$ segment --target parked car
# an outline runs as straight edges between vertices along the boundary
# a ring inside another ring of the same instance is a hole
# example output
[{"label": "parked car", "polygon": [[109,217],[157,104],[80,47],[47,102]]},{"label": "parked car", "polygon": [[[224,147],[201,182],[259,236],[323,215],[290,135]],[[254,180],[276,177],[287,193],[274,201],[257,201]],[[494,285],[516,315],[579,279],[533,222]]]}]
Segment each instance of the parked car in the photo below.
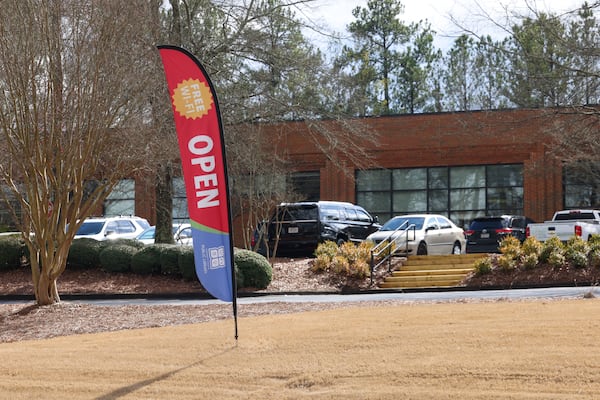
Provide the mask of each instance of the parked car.
[{"label": "parked car", "polygon": [[146,219],[134,216],[116,216],[114,217],[91,217],[86,219],[82,224],[75,235],[75,239],[82,238],[89,238],[101,241],[105,240],[122,238],[133,239],[150,226]]},{"label": "parked car", "polygon": [[595,235],[600,235],[600,210],[589,209],[587,210],[564,210],[555,212],[552,220],[539,223],[530,224],[527,228],[527,236],[532,236],[543,243],[551,237],[557,237],[563,242],[565,242],[575,235],[586,241]]},{"label": "parked car", "polygon": [[[466,241],[463,229],[457,226],[445,216],[434,214],[410,214],[397,216],[389,220],[382,226],[380,230],[368,236],[366,240],[369,240],[377,244],[385,240],[396,239],[397,246],[396,253],[411,255],[456,254],[461,254],[465,253]],[[398,230],[398,228],[406,229],[408,231]]]},{"label": "parked car", "polygon": [[475,218],[470,224],[466,232],[467,244],[466,253],[494,253],[499,252],[499,244],[506,236],[514,236],[522,242],[526,239],[526,226],[533,221],[525,216],[517,215],[503,215],[499,216],[487,216]]},{"label": "parked car", "polygon": [[[186,223],[183,224],[173,224],[173,232],[174,240],[176,244],[187,245],[193,245],[191,224]],[[145,244],[154,244],[155,240],[155,235],[156,227],[152,226],[145,230],[139,235],[135,239],[142,242]]]},{"label": "parked car", "polygon": [[333,241],[339,244],[347,241],[361,242],[370,234],[380,228],[377,218],[372,216],[362,207],[346,202],[324,201],[316,202],[282,203],[277,208],[270,220],[262,222],[257,228],[254,235],[253,245],[259,253],[266,254],[266,243],[269,247],[271,255],[275,249],[279,253],[300,253],[306,255],[312,255],[320,242]]}]

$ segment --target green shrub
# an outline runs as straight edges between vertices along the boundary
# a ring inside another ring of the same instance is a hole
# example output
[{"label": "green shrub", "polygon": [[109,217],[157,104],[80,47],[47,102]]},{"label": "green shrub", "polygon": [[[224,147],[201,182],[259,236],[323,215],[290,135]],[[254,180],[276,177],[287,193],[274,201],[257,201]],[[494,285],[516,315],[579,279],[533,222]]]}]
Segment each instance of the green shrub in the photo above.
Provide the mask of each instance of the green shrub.
[{"label": "green shrub", "polygon": [[508,255],[504,254],[497,258],[498,267],[502,270],[508,272],[513,270],[517,267],[517,263],[515,259],[513,258],[512,254],[509,253]]},{"label": "green shrub", "polygon": [[2,236],[0,240],[0,269],[7,269],[19,267],[21,264],[22,259],[25,255],[25,250],[26,246],[19,235],[12,235],[8,236]]},{"label": "green shrub", "polygon": [[521,263],[523,267],[523,268],[528,270],[533,269],[538,266],[539,260],[539,259],[538,255],[534,252],[533,253],[525,254],[522,256]]},{"label": "green shrub", "polygon": [[600,248],[599,248],[593,247],[588,254],[588,258],[590,267],[596,268],[600,268]]},{"label": "green shrub", "polygon": [[550,263],[549,259],[552,254],[558,254],[563,255],[564,250],[564,246],[558,237],[554,236],[549,239],[543,243],[542,250],[540,256],[540,263]]},{"label": "green shrub", "polygon": [[475,274],[479,276],[491,273],[492,269],[492,262],[490,257],[485,257],[478,259],[474,262],[473,266]]},{"label": "green shrub", "polygon": [[160,244],[154,244],[146,246],[133,255],[131,262],[131,268],[134,273],[145,274],[160,273],[161,269],[160,256],[164,245]]},{"label": "green shrub", "polygon": [[541,253],[543,248],[543,244],[534,237],[526,238],[521,247],[522,251],[522,255],[525,257],[531,255],[535,255],[536,259],[538,259]]},{"label": "green shrub", "polygon": [[182,250],[181,249],[182,246],[176,245],[166,245],[162,250],[160,254],[160,271],[162,274],[169,275],[180,274],[180,269],[178,264],[179,254]]},{"label": "green shrub", "polygon": [[566,263],[566,259],[562,252],[557,251],[553,251],[548,257],[547,263],[551,266],[555,268],[557,268],[561,267]]},{"label": "green shrub", "polygon": [[178,254],[178,260],[179,270],[184,280],[197,280],[198,278],[195,269],[195,263],[193,247],[191,246],[180,246],[181,248]]},{"label": "green shrub", "polygon": [[565,259],[569,264],[575,268],[581,269],[582,268],[586,268],[588,264],[588,258],[586,253],[575,249],[577,247],[568,247],[565,253]]},{"label": "green shrub", "polygon": [[331,270],[337,274],[353,278],[363,279],[370,275],[370,267],[368,263],[363,260],[357,259],[351,262],[345,257],[341,255],[337,255],[332,261],[332,265]]},{"label": "green shrub", "polygon": [[370,261],[371,255],[371,251],[374,247],[374,243],[370,241],[363,241],[357,246],[356,250],[358,255],[358,259],[361,260]]},{"label": "green shrub", "polygon": [[320,244],[315,252],[316,258],[311,268],[314,272],[325,271],[330,271],[333,273],[344,276],[362,279],[370,274],[370,264],[371,250],[375,245],[371,242],[364,241],[358,245],[351,242],[345,242],[338,247],[336,243],[328,241]]},{"label": "green shrub", "polygon": [[67,262],[68,266],[79,268],[92,268],[99,267],[101,263],[100,260],[100,252],[108,245],[107,241],[98,241],[94,239],[86,238],[80,238],[73,241],[70,247]]},{"label": "green shrub", "polygon": [[345,257],[341,255],[337,255],[332,259],[331,266],[331,271],[338,274],[343,275],[350,275],[350,265],[349,260]]},{"label": "green shrub", "polygon": [[[235,249],[234,254],[234,262],[237,274],[235,275],[240,277],[239,281],[244,285],[243,287],[250,287],[260,289],[265,289],[271,283],[272,277],[272,267],[268,260],[264,256],[252,251],[244,249]],[[238,287],[242,287],[239,283],[238,282]]]},{"label": "green shrub", "polygon": [[314,272],[324,272],[329,271],[331,265],[332,259],[328,254],[322,253],[317,255],[312,264],[311,269]]},{"label": "green shrub", "polygon": [[124,244],[112,244],[106,247],[99,253],[100,265],[103,270],[110,272],[127,272],[131,271],[131,264],[132,258],[139,250],[135,247]]},{"label": "green shrub", "polygon": [[341,244],[338,249],[337,256],[340,256],[346,259],[349,265],[351,265],[357,262],[359,258],[359,253],[356,245],[352,242],[347,241]]},{"label": "green shrub", "polygon": [[521,243],[516,237],[512,236],[506,236],[501,242],[499,248],[504,257],[510,259],[514,261],[519,259],[522,253],[521,248]]},{"label": "green shrub", "polygon": [[318,244],[317,248],[315,251],[314,255],[319,258],[319,254],[329,258],[330,260],[337,255],[338,251],[338,246],[335,242],[331,241],[325,241],[325,242]]},{"label": "green shrub", "polygon": [[136,248],[137,249],[141,249],[145,247],[144,243],[134,239],[130,239],[118,238],[120,239],[109,240],[105,241],[105,242],[107,246],[114,245],[125,245]]},{"label": "green shrub", "polygon": [[600,247],[600,235],[595,234],[590,236],[587,243],[590,248],[595,247]]},{"label": "green shrub", "polygon": [[569,251],[578,252],[585,254],[587,254],[589,250],[589,246],[588,243],[578,236],[572,236],[566,243],[565,247],[565,251]]}]

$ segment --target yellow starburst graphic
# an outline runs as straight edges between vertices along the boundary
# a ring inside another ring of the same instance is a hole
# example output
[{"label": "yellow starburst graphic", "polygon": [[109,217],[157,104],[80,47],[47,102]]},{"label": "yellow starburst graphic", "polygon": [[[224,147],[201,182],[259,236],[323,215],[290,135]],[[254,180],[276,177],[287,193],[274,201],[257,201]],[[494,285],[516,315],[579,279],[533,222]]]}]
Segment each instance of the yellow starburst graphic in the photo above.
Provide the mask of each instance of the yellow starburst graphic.
[{"label": "yellow starburst graphic", "polygon": [[182,116],[189,119],[201,118],[208,113],[213,106],[213,98],[209,87],[205,83],[195,79],[188,79],[178,84],[173,93],[173,104],[176,111]]}]

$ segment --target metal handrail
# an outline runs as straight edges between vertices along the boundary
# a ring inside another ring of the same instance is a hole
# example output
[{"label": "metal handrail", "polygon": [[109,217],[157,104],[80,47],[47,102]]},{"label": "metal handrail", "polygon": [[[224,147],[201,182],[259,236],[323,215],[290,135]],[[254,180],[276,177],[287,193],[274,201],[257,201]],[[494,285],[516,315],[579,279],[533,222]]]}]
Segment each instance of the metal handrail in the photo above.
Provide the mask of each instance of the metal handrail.
[{"label": "metal handrail", "polygon": [[[409,221],[405,221],[397,228],[393,231],[379,243],[371,249],[370,272],[371,274],[370,279],[373,284],[375,268],[377,268],[387,261],[388,261],[388,272],[391,272],[391,258],[402,246],[398,245],[403,236],[405,252],[408,255],[408,233],[411,229],[413,232],[413,237],[415,237],[416,226],[413,224],[408,225]],[[388,253],[375,264],[375,259],[387,252]],[[391,247],[395,245],[395,249]]]}]

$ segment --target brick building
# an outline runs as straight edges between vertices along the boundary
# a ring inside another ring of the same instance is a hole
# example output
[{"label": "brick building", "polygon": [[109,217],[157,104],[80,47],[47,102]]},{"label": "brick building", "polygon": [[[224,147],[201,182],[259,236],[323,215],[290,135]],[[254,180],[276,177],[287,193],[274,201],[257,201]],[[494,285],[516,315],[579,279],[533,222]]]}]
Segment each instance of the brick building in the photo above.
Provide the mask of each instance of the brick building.
[{"label": "brick building", "polygon": [[[369,135],[377,135],[377,143],[364,142],[357,137],[357,145],[364,146],[371,159],[368,166],[358,169],[346,160],[346,165],[342,168],[307,139],[308,124],[302,121],[267,125],[262,129],[275,149],[283,149],[293,170],[292,180],[307,200],[342,200],[359,204],[384,221],[393,215],[403,213],[426,212],[445,214],[460,226],[465,226],[475,216],[508,213],[523,214],[537,221],[550,218],[557,209],[595,206],[594,182],[570,181],[564,177],[561,163],[549,153],[547,145],[552,138],[552,130],[563,129],[565,125],[556,122],[566,118],[548,110],[503,110],[488,111],[389,116],[359,119]],[[134,191],[129,181],[129,196],[134,192],[135,213],[154,221],[154,190],[136,182]],[[174,218],[187,218],[184,191],[180,181],[175,180],[175,193]],[[329,129],[340,129],[333,120]],[[125,201],[117,196],[110,201]],[[344,154],[337,154],[338,159],[344,160]]]},{"label": "brick building", "polygon": [[368,151],[373,160],[371,166],[361,170],[342,170],[305,140],[306,124],[299,122],[286,124],[285,134],[272,135],[279,139],[275,147],[287,149],[291,164],[299,175],[318,176],[320,199],[343,200],[357,203],[384,220],[397,213],[432,212],[446,214],[461,226],[478,215],[509,213],[523,213],[536,221],[550,217],[555,210],[563,208],[563,182],[561,165],[546,152],[549,133],[555,126],[547,112],[539,110],[511,110],[503,111],[407,115],[367,118],[367,123],[379,136],[379,144],[371,147]]}]

